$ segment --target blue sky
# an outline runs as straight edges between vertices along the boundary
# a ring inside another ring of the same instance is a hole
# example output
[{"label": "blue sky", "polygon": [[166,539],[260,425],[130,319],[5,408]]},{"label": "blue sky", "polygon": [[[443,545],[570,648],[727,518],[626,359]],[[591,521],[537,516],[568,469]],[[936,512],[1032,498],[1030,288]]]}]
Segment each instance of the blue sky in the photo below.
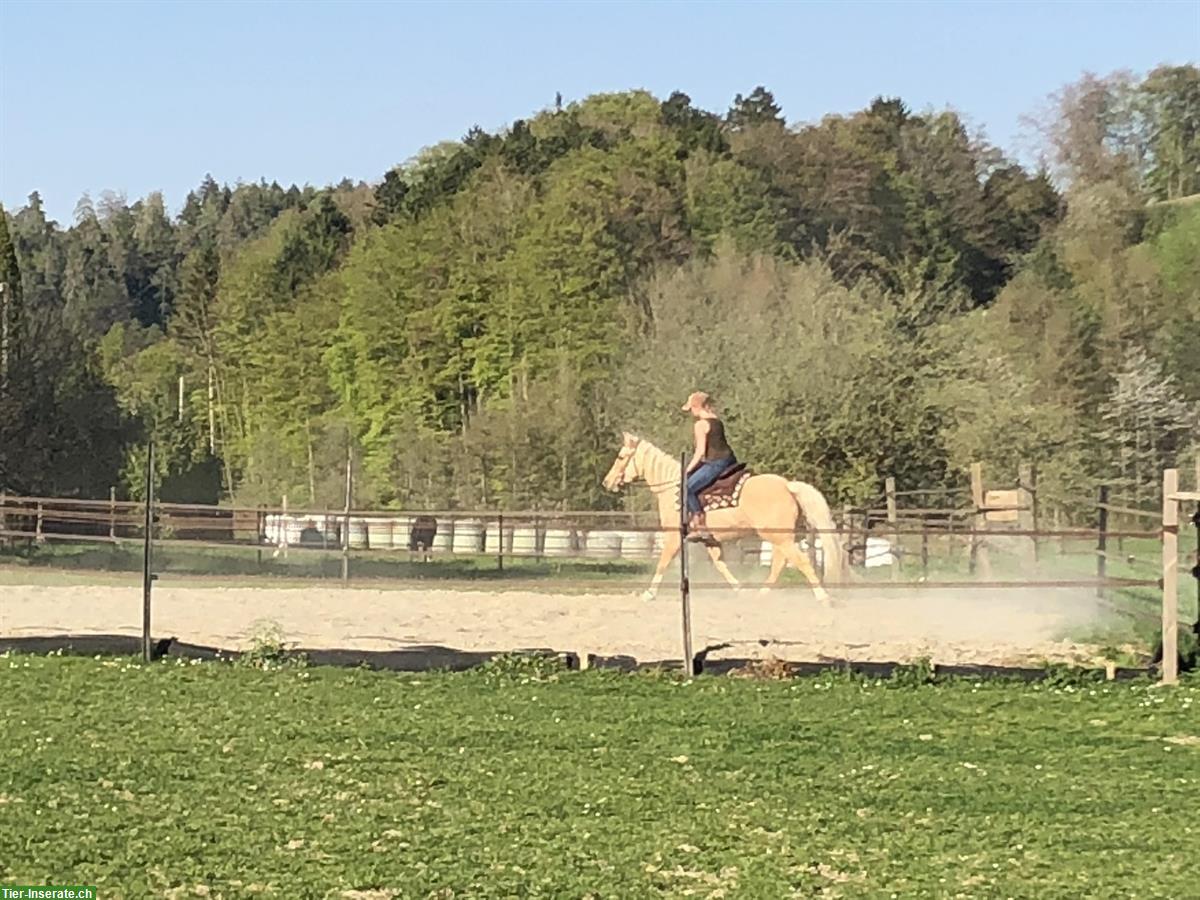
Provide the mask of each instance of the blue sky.
[{"label": "blue sky", "polygon": [[793,124],[863,107],[877,94],[898,95],[916,108],[953,106],[1005,150],[1018,152],[1021,115],[1036,110],[1048,94],[1088,71],[1100,73],[1200,60],[1200,0],[1155,3],[1091,2],[596,3],[406,2],[36,2],[0,0],[0,201],[13,210],[39,189],[50,214],[66,225],[81,194],[120,190],[131,199],[161,189],[172,211],[208,171],[221,181],[269,179],[323,185],[347,177],[372,181],[428,144],[462,135],[476,122],[490,130],[552,104],[557,90],[569,101],[598,92],[644,87],[661,97],[681,88],[702,108],[725,111],[734,95],[762,83],[772,90]]}]

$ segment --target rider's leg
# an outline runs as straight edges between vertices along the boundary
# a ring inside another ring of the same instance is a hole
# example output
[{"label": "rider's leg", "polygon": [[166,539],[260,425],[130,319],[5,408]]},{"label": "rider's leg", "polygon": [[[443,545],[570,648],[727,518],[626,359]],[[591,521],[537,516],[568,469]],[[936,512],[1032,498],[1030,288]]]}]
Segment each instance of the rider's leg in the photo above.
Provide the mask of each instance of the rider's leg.
[{"label": "rider's leg", "polygon": [[714,483],[731,464],[730,460],[717,460],[703,463],[688,476],[686,484],[687,501],[690,518],[697,522],[697,527],[694,539],[704,539],[707,528],[704,520],[702,506],[699,499],[699,493]]},{"label": "rider's leg", "polygon": [[710,476],[706,471],[707,464],[703,464],[686,477],[686,495],[687,508],[690,515],[695,516],[703,510],[698,496],[699,492],[712,483],[715,478]]},{"label": "rider's leg", "polygon": [[731,464],[730,460],[716,460],[703,463],[688,476],[686,484],[688,509],[693,514],[701,512],[701,506],[698,496],[700,492],[712,485]]}]

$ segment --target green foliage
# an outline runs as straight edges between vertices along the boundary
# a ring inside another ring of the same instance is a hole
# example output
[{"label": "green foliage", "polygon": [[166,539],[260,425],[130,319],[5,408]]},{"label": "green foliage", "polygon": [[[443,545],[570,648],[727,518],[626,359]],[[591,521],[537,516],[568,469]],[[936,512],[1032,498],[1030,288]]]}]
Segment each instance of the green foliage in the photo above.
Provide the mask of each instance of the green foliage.
[{"label": "green foliage", "polygon": [[1181,671],[1200,671],[1200,637],[1195,630],[1188,628],[1180,628],[1178,634],[1178,653],[1182,662]]},{"label": "green foliage", "polygon": [[1200,207],[1192,206],[1169,217],[1169,224],[1152,240],[1151,253],[1154,261],[1161,270],[1164,290],[1162,298],[1162,325],[1158,336],[1164,367],[1180,384],[1185,395],[1193,403],[1200,403],[1200,342],[1194,338],[1200,331]]},{"label": "green foliage", "polygon": [[1200,69],[1193,65],[1161,66],[1150,73],[1137,89],[1137,104],[1149,146],[1149,168],[1145,175],[1147,186],[1154,197],[1166,200],[1189,196],[1200,192]]},{"label": "green foliage", "polygon": [[726,155],[729,150],[729,144],[718,116],[693,107],[689,95],[676,90],[661,106],[661,119],[663,124],[678,136],[683,152],[691,154],[702,150],[715,155]]},{"label": "green foliage", "polygon": [[0,483],[11,493],[41,496],[93,497],[108,493],[108,486],[117,485],[125,447],[137,437],[137,428],[119,407],[113,389],[104,379],[88,349],[65,327],[60,314],[52,310],[26,314],[21,335],[27,346],[9,370],[6,390],[0,392]]},{"label": "green foliage", "polygon": [[1044,673],[1043,684],[1051,689],[1074,688],[1085,688],[1103,682],[1105,674],[1096,670],[1087,670],[1060,663],[1047,663],[1043,667]]},{"label": "green foliage", "polygon": [[16,366],[22,344],[23,305],[22,300],[23,290],[22,279],[16,252],[10,234],[8,213],[0,205],[0,391],[6,391],[10,368]]},{"label": "green foliage", "polygon": [[285,668],[304,668],[308,664],[305,655],[291,652],[278,623],[266,619],[255,624],[254,630],[249,639],[250,645],[234,658],[236,666],[264,671]]},{"label": "green foliage", "polygon": [[1092,429],[1082,413],[1065,400],[1062,391],[1049,391],[1021,361],[1004,350],[1011,326],[999,308],[954,318],[929,334],[937,361],[927,383],[926,402],[930,410],[941,410],[939,442],[945,449],[947,471],[965,473],[972,462],[980,462],[989,472],[1016,472],[1022,461],[1038,461],[1037,479],[1047,494],[1059,497],[1089,496],[1092,490],[1086,475],[1087,436]]},{"label": "green foliage", "polygon": [[737,94],[726,117],[728,123],[734,130],[765,126],[782,126],[784,122],[781,109],[775,101],[772,93],[760,84],[747,97]]},{"label": "green foliage", "polygon": [[22,289],[21,273],[10,233],[8,213],[0,205],[0,279],[6,286],[6,290],[11,291],[15,300],[20,298]]},{"label": "green foliage", "polygon": [[942,478],[946,464],[937,436],[941,414],[927,405],[928,363],[923,342],[906,338],[898,326],[902,310],[869,283],[847,289],[822,262],[794,266],[763,257],[744,258],[728,247],[712,261],[696,262],[655,279],[648,293],[652,328],[636,347],[626,365],[619,408],[623,421],[663,446],[687,446],[688,424],[678,413],[679,400],[698,385],[713,393],[728,421],[740,458],[752,460],[755,467],[810,481],[831,495],[860,501],[874,494],[880,484],[879,472],[895,472],[905,483]]},{"label": "green foliage", "polygon": [[488,683],[501,686],[506,685],[520,686],[535,683],[558,682],[564,670],[562,661],[556,657],[546,655],[507,653],[493,657],[472,671]]},{"label": "green foliage", "polygon": [[[46,221],[38,196],[3,222],[12,239],[0,265],[19,268],[24,309],[38,309],[42,328],[66,327],[30,366],[53,384],[6,403],[13,437],[4,459],[46,466],[60,437],[104,448],[72,490],[106,496],[116,459],[129,494],[140,490],[145,438],[156,437],[162,488],[179,497],[341,504],[347,447],[358,463],[357,504],[596,508],[615,503],[598,485],[621,428],[636,428],[672,448],[688,442],[679,399],[700,385],[721,398],[740,454],[755,466],[814,481],[838,504],[873,496],[888,474],[909,488],[957,484],[971,461],[999,473],[1031,460],[1052,489],[1077,493],[1093,478],[1151,479],[1151,468],[1190,453],[1182,410],[1200,404],[1199,214],[1183,204],[1143,211],[1145,199],[1189,191],[1195,139],[1195,66],[1131,77],[1087,78],[1062,92],[1046,135],[1067,189],[1004,158],[950,112],[914,112],[898,98],[878,98],[861,111],[790,129],[766,87],[736,98],[724,117],[696,108],[682,91],[661,102],[645,91],[603,94],[546,110],[492,134],[477,127],[390,170],[375,188],[346,182],[321,190],[262,183],[227,187],[206,176],[172,221],[156,193],[130,204],[117,195],[82,200],[70,228]],[[64,411],[75,396],[113,412],[112,423],[43,428],[38,409]],[[1133,367],[1161,373],[1174,392],[1146,432],[1148,394],[1129,390]],[[1146,464],[1122,468],[1118,457],[1130,445]]]},{"label": "green foliage", "polygon": [[686,165],[687,217],[693,239],[698,249],[712,253],[719,239],[730,238],[740,250],[747,253],[773,253],[782,249],[776,232],[783,212],[770,195],[760,174],[730,159],[716,157],[704,151],[692,154]]},{"label": "green foliage", "polygon": [[893,686],[907,688],[917,688],[935,683],[936,678],[934,666],[928,657],[922,657],[904,665],[898,665],[893,671],[889,681]]}]

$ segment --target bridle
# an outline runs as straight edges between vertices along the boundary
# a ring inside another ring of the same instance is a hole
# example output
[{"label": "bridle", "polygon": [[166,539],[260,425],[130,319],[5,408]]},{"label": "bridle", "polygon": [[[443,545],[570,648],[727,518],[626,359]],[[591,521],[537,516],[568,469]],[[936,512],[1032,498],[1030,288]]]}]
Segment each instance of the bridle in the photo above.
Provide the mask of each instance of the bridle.
[{"label": "bridle", "polygon": [[614,483],[614,490],[619,490],[625,487],[629,482],[626,477],[626,473],[629,465],[629,461],[636,455],[636,447],[631,447],[625,446],[618,453],[616,461],[622,463]]},{"label": "bridle", "polygon": [[[636,472],[633,479],[626,478],[626,474],[631,460],[636,463],[637,451],[641,445],[639,444],[633,447],[625,446],[618,452],[616,462],[622,463],[614,482],[613,491],[619,491],[638,477],[644,477],[644,473]],[[679,483],[673,480],[659,483],[652,483],[647,480],[646,484],[652,493],[656,495],[677,488]]]}]

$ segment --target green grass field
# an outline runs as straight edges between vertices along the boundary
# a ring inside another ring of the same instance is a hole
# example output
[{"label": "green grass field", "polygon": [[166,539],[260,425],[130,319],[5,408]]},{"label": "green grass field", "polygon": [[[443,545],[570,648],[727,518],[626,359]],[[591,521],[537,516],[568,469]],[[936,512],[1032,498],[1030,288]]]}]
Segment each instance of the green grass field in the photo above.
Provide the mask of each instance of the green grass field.
[{"label": "green grass field", "polygon": [[97,884],[102,898],[189,897],[896,897],[1181,897],[1198,895],[1196,801],[1200,784],[1200,681],[1164,690],[1142,683],[1043,684],[871,682],[844,677],[775,681],[560,672],[545,662],[501,663],[469,673],[407,676],[361,670],[164,662],[145,667],[127,659],[0,657],[0,883]]}]

